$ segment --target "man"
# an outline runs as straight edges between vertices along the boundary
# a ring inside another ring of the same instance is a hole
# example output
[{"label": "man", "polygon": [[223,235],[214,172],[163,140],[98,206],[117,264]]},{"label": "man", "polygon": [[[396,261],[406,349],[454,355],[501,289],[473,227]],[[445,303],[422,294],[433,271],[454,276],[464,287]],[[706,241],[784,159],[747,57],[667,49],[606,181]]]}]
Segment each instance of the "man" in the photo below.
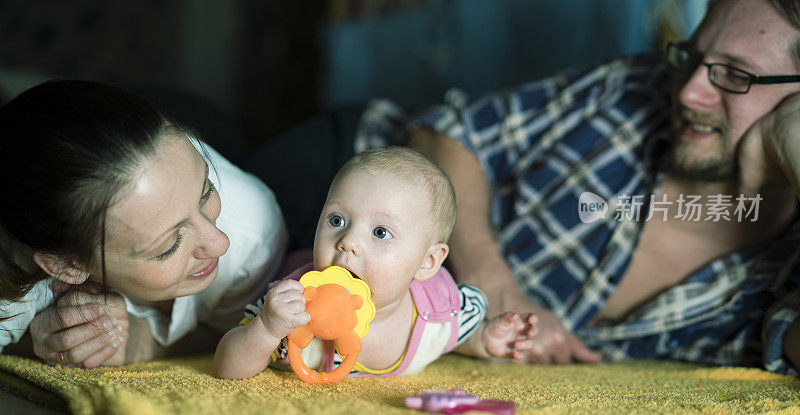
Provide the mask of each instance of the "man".
[{"label": "man", "polygon": [[[596,362],[602,359],[659,358],[718,364],[763,366],[772,371],[795,374],[800,364],[800,290],[800,224],[797,220],[797,196],[800,190],[800,95],[800,5],[796,0],[721,0],[712,2],[703,23],[688,42],[670,44],[667,59],[671,67],[641,58],[617,61],[586,71],[524,85],[515,91],[486,97],[466,107],[458,102],[426,112],[410,125],[410,144],[431,156],[451,176],[458,199],[458,217],[451,241],[450,266],[459,282],[475,284],[486,293],[493,313],[505,310],[538,314],[537,347],[525,360],[540,363]],[[409,120],[397,108],[383,101],[368,106],[356,140],[356,150],[399,140],[396,126]]]}]

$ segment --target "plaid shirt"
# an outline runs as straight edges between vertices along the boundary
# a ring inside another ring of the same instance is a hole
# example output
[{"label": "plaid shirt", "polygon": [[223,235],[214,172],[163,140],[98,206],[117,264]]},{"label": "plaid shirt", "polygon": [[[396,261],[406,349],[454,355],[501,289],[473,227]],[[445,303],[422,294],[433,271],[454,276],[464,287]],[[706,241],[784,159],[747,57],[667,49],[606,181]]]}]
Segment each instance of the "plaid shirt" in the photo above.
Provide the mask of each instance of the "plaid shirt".
[{"label": "plaid shirt", "polygon": [[649,57],[622,59],[586,71],[572,71],[468,103],[458,91],[449,92],[444,105],[414,114],[384,100],[371,101],[362,117],[355,143],[356,152],[376,146],[404,143],[408,132],[422,124],[457,139],[477,156],[492,187],[491,218],[497,243],[519,285],[532,300],[552,311],[565,327],[612,362],[630,358],[670,359],[718,365],[762,366],[774,372],[797,374],[782,352],[783,335],[800,310],[800,266],[800,224],[796,223],[781,240],[716,258],[678,284],[635,309],[621,321],[596,325],[588,324],[613,293],[628,268],[647,215],[619,221],[613,214],[592,222],[580,220],[578,209],[580,195],[590,191],[614,207],[614,201],[630,200],[631,195],[645,195],[641,211],[648,212],[650,195],[656,195],[665,174],[658,163],[668,135],[668,88],[672,83],[665,65]]}]

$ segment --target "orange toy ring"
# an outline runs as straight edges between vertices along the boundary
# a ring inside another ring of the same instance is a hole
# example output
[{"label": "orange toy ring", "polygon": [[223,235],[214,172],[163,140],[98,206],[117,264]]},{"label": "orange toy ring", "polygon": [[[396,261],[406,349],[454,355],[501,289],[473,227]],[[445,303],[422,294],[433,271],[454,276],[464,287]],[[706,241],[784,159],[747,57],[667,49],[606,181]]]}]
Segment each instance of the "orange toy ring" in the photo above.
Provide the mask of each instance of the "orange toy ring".
[{"label": "orange toy ring", "polygon": [[290,364],[293,370],[302,381],[311,384],[318,384],[335,383],[344,379],[352,370],[357,360],[358,352],[346,356],[344,360],[337,368],[330,372],[318,372],[307,367],[300,354],[299,347],[290,339],[288,342],[288,353]]}]

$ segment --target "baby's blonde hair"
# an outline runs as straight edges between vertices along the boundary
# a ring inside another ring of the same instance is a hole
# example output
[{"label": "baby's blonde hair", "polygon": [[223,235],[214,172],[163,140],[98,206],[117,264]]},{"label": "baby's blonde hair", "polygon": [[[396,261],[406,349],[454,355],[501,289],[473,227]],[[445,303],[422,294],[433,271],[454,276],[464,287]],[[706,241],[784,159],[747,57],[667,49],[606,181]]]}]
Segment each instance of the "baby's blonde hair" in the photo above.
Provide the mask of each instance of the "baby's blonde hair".
[{"label": "baby's blonde hair", "polygon": [[334,182],[345,173],[364,170],[392,174],[426,187],[436,228],[433,235],[437,242],[447,242],[455,222],[456,212],[455,192],[446,174],[431,160],[426,156],[419,152],[407,147],[392,146],[364,151],[351,158],[338,172]]}]

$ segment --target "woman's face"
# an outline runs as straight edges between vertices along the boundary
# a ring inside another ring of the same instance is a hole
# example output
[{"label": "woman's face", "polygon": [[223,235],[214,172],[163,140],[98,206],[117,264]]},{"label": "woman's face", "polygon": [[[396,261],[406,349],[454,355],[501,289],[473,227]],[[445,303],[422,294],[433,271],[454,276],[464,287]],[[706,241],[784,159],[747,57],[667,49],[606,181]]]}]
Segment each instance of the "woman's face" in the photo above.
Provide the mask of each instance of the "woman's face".
[{"label": "woman's face", "polygon": [[[196,293],[208,287],[216,276],[218,260],[229,248],[229,239],[214,224],[221,211],[221,200],[208,178],[209,172],[207,164],[187,138],[166,137],[154,155],[144,160],[138,167],[131,182],[121,190],[107,211],[106,232],[106,285],[132,298],[148,301],[161,301]],[[93,278],[98,279],[101,273],[93,271]]]}]

